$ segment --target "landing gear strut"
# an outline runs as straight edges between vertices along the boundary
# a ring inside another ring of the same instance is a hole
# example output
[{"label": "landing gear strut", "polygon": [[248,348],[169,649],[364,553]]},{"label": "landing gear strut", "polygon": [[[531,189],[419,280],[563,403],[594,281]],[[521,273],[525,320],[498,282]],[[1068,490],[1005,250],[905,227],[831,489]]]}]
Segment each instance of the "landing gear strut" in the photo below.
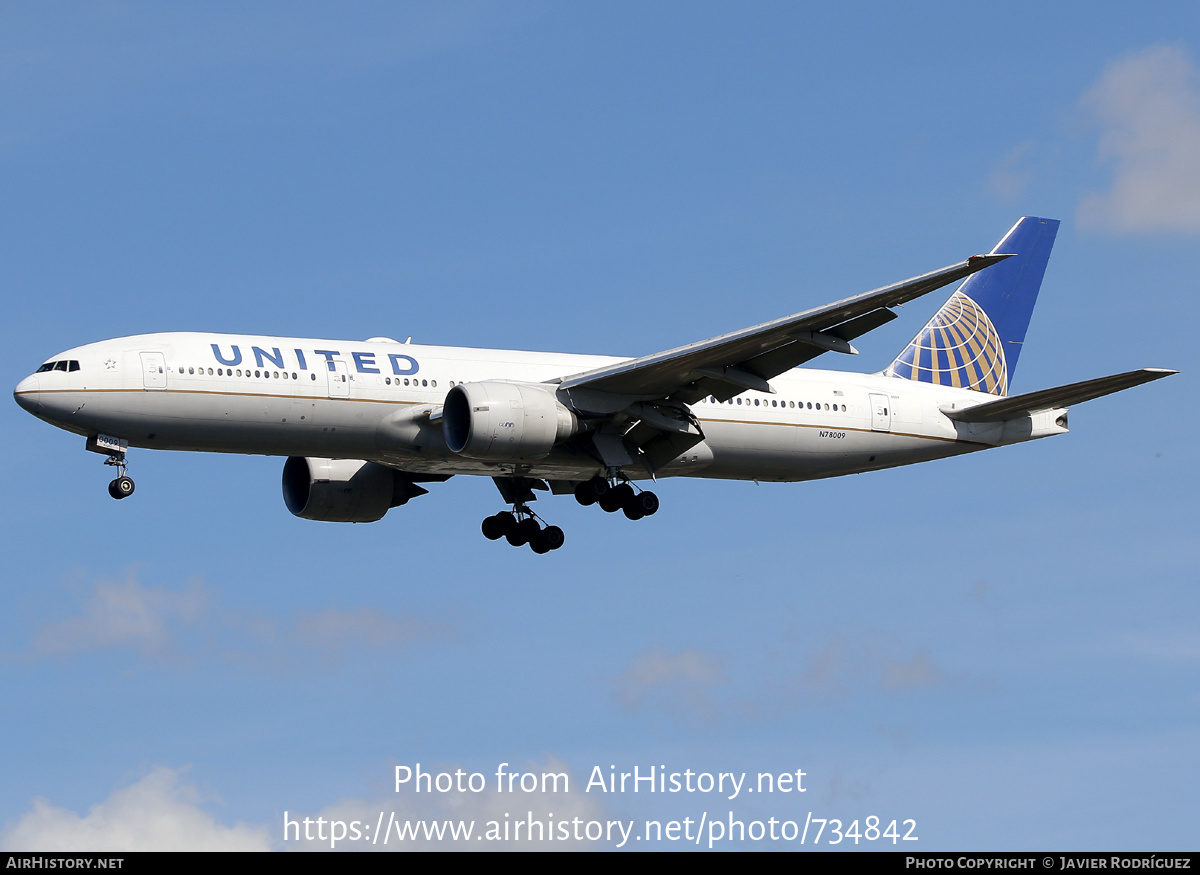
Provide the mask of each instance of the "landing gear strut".
[{"label": "landing gear strut", "polygon": [[125,453],[117,455],[110,455],[105,461],[106,465],[117,467],[118,471],[118,477],[112,480],[107,488],[111,497],[119,500],[127,497],[134,493],[135,487],[134,481],[126,473]]},{"label": "landing gear strut", "polygon": [[605,512],[612,513],[621,509],[627,518],[635,520],[652,515],[659,509],[659,501],[655,493],[648,491],[635,491],[634,487],[627,481],[615,484],[610,479],[597,476],[590,480],[579,483],[574,491],[576,499],[581,505],[588,506],[598,504]]}]

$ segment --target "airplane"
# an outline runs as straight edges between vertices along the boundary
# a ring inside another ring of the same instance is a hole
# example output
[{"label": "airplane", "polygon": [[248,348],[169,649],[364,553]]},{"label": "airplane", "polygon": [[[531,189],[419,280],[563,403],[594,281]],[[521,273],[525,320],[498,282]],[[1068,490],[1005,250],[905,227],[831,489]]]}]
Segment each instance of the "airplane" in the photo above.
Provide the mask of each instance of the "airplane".
[{"label": "airplane", "polygon": [[[491,476],[508,508],[482,521],[483,535],[543,554],[563,546],[565,533],[530,510],[537,491],[573,495],[579,503],[636,520],[655,514],[660,500],[642,484],[671,476],[793,482],[885,469],[1066,433],[1068,407],[1178,372],[1153,367],[1013,396],[1008,392],[1060,222],[1023,216],[990,252],[883,288],[703,341],[637,358],[416,345],[380,337],[351,341],[182,332],[139,335],[88,344],[55,355],[17,385],[14,400],[39,419],[86,437],[86,449],[103,455],[119,474],[108,486],[113,498],[124,499],[135,491],[125,463],[129,447],[285,456],[282,480],[284,503],[295,516],[318,521],[372,522],[455,475]],[[858,354],[850,342],[897,317],[894,308],[960,280],[962,284],[885,370],[870,374],[799,368],[823,353]]]}]

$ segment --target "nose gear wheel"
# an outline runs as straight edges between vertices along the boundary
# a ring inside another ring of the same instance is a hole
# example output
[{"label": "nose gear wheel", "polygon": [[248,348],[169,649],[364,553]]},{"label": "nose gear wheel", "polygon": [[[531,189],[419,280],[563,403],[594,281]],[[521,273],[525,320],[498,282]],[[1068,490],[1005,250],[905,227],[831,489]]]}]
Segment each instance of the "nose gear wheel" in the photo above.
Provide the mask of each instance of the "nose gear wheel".
[{"label": "nose gear wheel", "polygon": [[135,487],[134,481],[126,473],[127,467],[124,453],[109,455],[103,464],[116,467],[119,475],[108,484],[108,491],[111,497],[118,500],[123,499],[133,494]]}]

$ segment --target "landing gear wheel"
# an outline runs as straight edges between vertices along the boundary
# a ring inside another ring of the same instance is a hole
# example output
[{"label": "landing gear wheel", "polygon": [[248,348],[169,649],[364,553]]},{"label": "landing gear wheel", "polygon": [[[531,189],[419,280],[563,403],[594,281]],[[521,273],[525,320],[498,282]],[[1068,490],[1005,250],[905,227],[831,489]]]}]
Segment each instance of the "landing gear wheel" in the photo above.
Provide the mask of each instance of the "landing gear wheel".
[{"label": "landing gear wheel", "polygon": [[[648,491],[644,491],[635,496],[633,503],[637,510],[639,517],[650,516],[657,512],[660,506],[660,503],[655,493]],[[628,505],[625,512],[628,516]]]},{"label": "landing gear wheel", "polygon": [[598,502],[603,510],[610,513],[614,512],[620,509],[635,497],[632,487],[627,483],[623,483],[615,487],[599,498]]},{"label": "landing gear wheel", "polygon": [[597,497],[593,488],[593,481],[582,481],[575,486],[574,493],[575,497],[578,503],[583,506],[589,506],[593,504],[597,501]]},{"label": "landing gear wheel", "polygon": [[607,479],[600,477],[595,477],[590,480],[579,483],[574,490],[575,498],[582,506],[589,506],[595,503],[609,493],[612,488]]},{"label": "landing gear wheel", "polygon": [[549,526],[536,534],[530,541],[530,547],[536,554],[544,554],[561,547],[565,541],[565,536],[561,528],[554,526]]},{"label": "landing gear wheel", "polygon": [[562,529],[557,526],[548,526],[541,534],[541,538],[548,546],[549,550],[556,550],[562,547],[565,542],[565,535]]},{"label": "landing gear wheel", "polygon": [[614,486],[606,494],[600,498],[600,507],[611,514],[623,508],[636,498],[634,494],[634,488],[627,483],[623,483],[618,486]]},{"label": "landing gear wheel", "polygon": [[507,535],[516,525],[516,518],[511,512],[503,511],[493,516],[489,516],[483,521],[481,528],[484,536],[490,540],[497,540]]},{"label": "landing gear wheel", "polygon": [[505,536],[511,546],[519,547],[532,542],[537,535],[541,532],[541,528],[537,521],[531,517],[527,517],[516,524]]},{"label": "landing gear wheel", "polygon": [[135,489],[135,485],[133,480],[127,476],[122,475],[110,482],[108,490],[111,497],[119,500],[127,497],[133,493]]}]

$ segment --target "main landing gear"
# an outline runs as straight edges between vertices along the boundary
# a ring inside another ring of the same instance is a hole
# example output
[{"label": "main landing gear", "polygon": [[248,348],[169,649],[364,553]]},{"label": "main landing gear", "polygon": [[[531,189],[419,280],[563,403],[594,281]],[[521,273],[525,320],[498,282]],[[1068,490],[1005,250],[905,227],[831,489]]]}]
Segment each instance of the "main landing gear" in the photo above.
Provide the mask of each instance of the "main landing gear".
[{"label": "main landing gear", "polygon": [[[483,535],[490,540],[506,539],[511,545],[519,547],[528,544],[535,553],[543,554],[560,548],[566,540],[562,529],[556,526],[547,526],[527,505],[536,498],[534,489],[547,490],[547,485],[542,480],[514,476],[493,478],[505,502],[511,504],[513,510],[500,512],[483,520],[481,527]],[[597,476],[576,485],[573,493],[580,504],[586,506],[597,504],[609,514],[621,509],[627,518],[635,520],[654,514],[659,508],[659,500],[653,492],[637,489],[627,480],[618,480],[622,475],[615,469],[610,469],[608,477]]]},{"label": "main landing gear", "polygon": [[503,511],[484,520],[481,527],[484,536],[491,540],[505,539],[512,545],[518,547],[528,544],[535,553],[542,554],[561,548],[565,541],[565,536],[562,529],[556,526],[543,527],[534,513],[523,503],[514,504],[513,511]]},{"label": "main landing gear", "polygon": [[605,512],[612,513],[621,509],[628,519],[637,520],[654,514],[659,508],[659,501],[655,493],[648,491],[636,491],[629,482],[622,482],[614,485],[609,479],[598,476],[590,480],[579,483],[573,492],[580,505],[589,506],[597,503]]}]

